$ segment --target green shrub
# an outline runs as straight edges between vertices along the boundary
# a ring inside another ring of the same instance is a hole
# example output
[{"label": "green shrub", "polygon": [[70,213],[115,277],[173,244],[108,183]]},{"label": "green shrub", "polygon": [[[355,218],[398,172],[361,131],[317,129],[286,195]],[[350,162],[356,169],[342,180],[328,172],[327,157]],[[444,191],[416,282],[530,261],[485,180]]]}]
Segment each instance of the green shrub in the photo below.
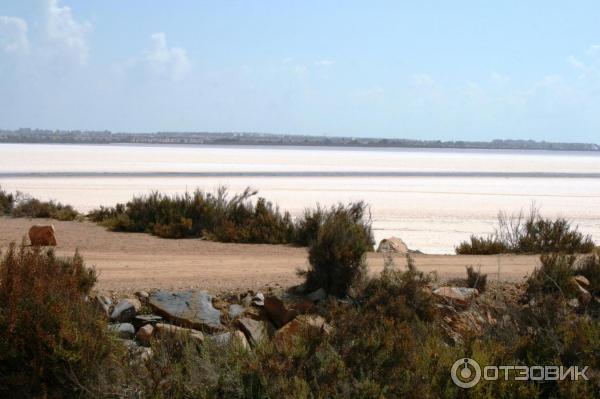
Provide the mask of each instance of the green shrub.
[{"label": "green shrub", "polygon": [[323,208],[319,205],[314,209],[305,209],[302,217],[297,220],[295,230],[295,235],[294,239],[296,244],[304,246],[309,246],[313,240],[317,237],[319,229],[324,222],[327,214],[327,209]]},{"label": "green shrub", "polygon": [[466,241],[459,244],[459,246],[455,248],[456,253],[462,255],[489,255],[509,252],[509,250],[504,243],[500,242],[496,237],[477,237],[472,235],[469,242]]},{"label": "green shrub", "polygon": [[170,196],[154,192],[148,195],[135,197],[126,204],[120,204],[112,208],[101,207],[88,215],[92,220],[103,224],[113,231],[144,232],[167,238],[202,237],[221,242],[262,243],[276,244],[291,243],[293,235],[293,224],[289,214],[281,211],[261,197],[255,203],[250,200],[258,193],[248,188],[240,194],[230,196],[225,187],[221,187],[214,193],[207,193],[197,190],[192,194]]},{"label": "green shrub", "polygon": [[543,254],[540,259],[541,265],[534,270],[527,280],[527,294],[531,296],[543,294],[560,294],[566,298],[571,298],[577,296],[577,286],[572,279],[575,275],[574,265],[577,258],[573,255],[558,254],[554,253],[552,254]]},{"label": "green shrub", "polygon": [[69,221],[74,220],[81,215],[69,205],[64,205],[59,202],[52,201],[46,202],[27,196],[17,196],[16,203],[10,214],[14,217],[46,218],[50,218],[65,221]]},{"label": "green shrub", "polygon": [[306,285],[307,289],[323,288],[332,295],[343,296],[347,294],[349,288],[363,277],[366,271],[365,257],[367,252],[373,250],[373,239],[371,231],[370,221],[364,219],[364,212],[366,207],[365,203],[356,203],[346,207],[341,204],[330,209],[325,216],[324,220],[318,230],[316,239],[312,240],[309,249],[310,270],[300,273],[306,277]]},{"label": "green shrub", "polygon": [[71,258],[57,258],[52,251],[44,252],[35,247],[16,247],[13,243],[0,261],[0,397],[58,397],[91,396],[91,392],[101,381],[105,381],[108,373],[108,362],[119,354],[107,330],[106,325],[99,311],[85,299],[96,280],[96,275],[93,269],[86,268],[81,257],[77,254]]},{"label": "green shrub", "polygon": [[7,191],[2,190],[1,185],[0,188],[0,216],[5,215],[9,215],[11,212],[14,205],[15,200],[15,196],[12,194],[5,192]]},{"label": "green shrub", "polygon": [[542,217],[538,210],[533,205],[527,218],[522,213],[513,216],[509,216],[502,212],[498,214],[498,225],[493,235],[486,238],[471,236],[470,241],[461,242],[455,249],[457,254],[479,254],[483,255],[505,253],[537,253],[560,252],[571,254],[580,253],[589,253],[595,250],[595,244],[590,236],[585,236],[574,227],[564,218],[551,219]]},{"label": "green shrub", "polygon": [[472,266],[467,266],[466,269],[467,277],[466,282],[468,287],[472,288],[476,288],[480,293],[485,291],[487,286],[487,274],[484,274],[479,270],[476,271]]}]

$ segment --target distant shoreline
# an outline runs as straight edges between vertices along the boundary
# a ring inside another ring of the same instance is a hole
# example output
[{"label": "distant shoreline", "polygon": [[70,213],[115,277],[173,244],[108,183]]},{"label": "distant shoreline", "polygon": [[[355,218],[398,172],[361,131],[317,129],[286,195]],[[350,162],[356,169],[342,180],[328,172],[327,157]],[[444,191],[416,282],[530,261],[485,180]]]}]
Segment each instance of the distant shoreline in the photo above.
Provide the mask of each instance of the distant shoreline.
[{"label": "distant shoreline", "polygon": [[297,177],[443,177],[504,178],[566,178],[599,179],[600,173],[540,172],[452,172],[434,171],[430,172],[406,171],[315,171],[295,171],[291,172],[271,171],[218,172],[214,171],[198,172],[103,172],[74,171],[76,172],[16,172],[0,173],[0,178],[70,178],[93,177],[113,177],[117,178],[140,177],[257,177],[286,177],[290,178]]},{"label": "distant shoreline", "polygon": [[0,130],[0,143],[25,144],[95,144],[99,145],[120,144],[175,145],[209,145],[234,146],[303,147],[377,148],[443,149],[488,150],[528,150],[600,152],[600,145],[592,143],[569,143],[523,140],[462,141],[420,140],[354,137],[337,137],[294,135],[286,135],[255,133],[212,133],[200,132],[178,133],[165,132],[149,133],[114,133],[107,131],[60,131],[24,129],[17,130]]}]

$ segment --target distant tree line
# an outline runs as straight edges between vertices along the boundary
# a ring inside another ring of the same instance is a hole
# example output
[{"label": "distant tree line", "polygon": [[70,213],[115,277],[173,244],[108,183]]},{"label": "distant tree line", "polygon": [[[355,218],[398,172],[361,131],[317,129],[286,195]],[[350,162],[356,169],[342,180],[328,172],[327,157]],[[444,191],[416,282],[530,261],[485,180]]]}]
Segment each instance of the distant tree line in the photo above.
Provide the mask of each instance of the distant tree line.
[{"label": "distant tree line", "polygon": [[203,132],[167,132],[145,133],[115,133],[108,131],[51,130],[22,128],[17,130],[0,130],[0,143],[54,143],[75,144],[79,143],[102,144],[175,144],[240,145],[305,146],[366,147],[427,148],[488,149],[541,150],[572,151],[600,151],[600,145],[591,143],[567,143],[525,140],[460,141],[420,140],[381,138],[338,137],[236,132],[213,133]]}]

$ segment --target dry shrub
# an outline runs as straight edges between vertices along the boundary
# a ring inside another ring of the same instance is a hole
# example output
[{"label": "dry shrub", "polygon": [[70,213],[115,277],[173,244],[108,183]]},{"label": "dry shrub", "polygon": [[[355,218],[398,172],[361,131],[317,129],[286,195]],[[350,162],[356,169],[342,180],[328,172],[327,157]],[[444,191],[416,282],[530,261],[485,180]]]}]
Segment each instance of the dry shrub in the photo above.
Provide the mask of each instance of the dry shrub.
[{"label": "dry shrub", "polygon": [[560,252],[569,254],[582,253],[590,253],[596,248],[590,235],[585,236],[567,220],[563,218],[550,219],[542,216],[533,204],[528,215],[524,216],[522,212],[517,215],[508,216],[505,212],[500,212],[498,216],[498,224],[493,235],[489,237],[482,237],[470,236],[470,242],[464,241],[455,248],[457,254],[479,254],[484,255],[504,253],[539,253]]},{"label": "dry shrub", "polygon": [[482,274],[480,268],[476,270],[471,266],[467,266],[466,269],[467,277],[466,281],[467,287],[479,289],[478,290],[480,293],[485,291],[487,286],[487,274]]},{"label": "dry shrub", "polygon": [[86,267],[78,254],[71,258],[57,258],[51,250],[46,252],[34,247],[16,246],[12,244],[0,262],[0,397],[30,397],[37,396],[58,397],[91,396],[108,372],[107,362],[117,354],[103,318],[93,305],[85,299],[97,278],[94,270]]}]

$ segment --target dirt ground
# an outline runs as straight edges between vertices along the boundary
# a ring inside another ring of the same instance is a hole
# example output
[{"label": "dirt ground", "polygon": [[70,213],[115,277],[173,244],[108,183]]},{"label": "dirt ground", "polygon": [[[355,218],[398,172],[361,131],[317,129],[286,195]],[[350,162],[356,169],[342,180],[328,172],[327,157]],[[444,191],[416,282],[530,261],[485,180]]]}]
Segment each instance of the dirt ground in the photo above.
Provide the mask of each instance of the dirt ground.
[{"label": "dirt ground", "polygon": [[[110,232],[91,222],[64,222],[53,220],[0,217],[0,247],[3,252],[11,241],[20,243],[31,225],[53,224],[55,228],[58,242],[56,252],[60,255],[72,255],[77,248],[88,265],[95,267],[99,273],[98,289],[108,291],[131,291],[142,289],[166,288],[170,289],[203,288],[215,293],[226,291],[261,290],[267,287],[276,288],[288,287],[302,282],[296,275],[296,270],[307,268],[307,249],[280,245],[234,244],[217,243],[194,239],[162,239],[147,234]],[[480,266],[482,271],[489,274],[489,280],[520,281],[538,264],[538,256],[499,255],[495,256],[469,256],[417,254],[413,257],[419,269],[427,272],[436,271],[440,279],[444,279],[464,276],[466,265]],[[367,256],[370,273],[379,273],[383,267],[383,258],[381,254],[371,253]],[[404,256],[397,256],[394,261],[400,268],[405,266]]]}]

